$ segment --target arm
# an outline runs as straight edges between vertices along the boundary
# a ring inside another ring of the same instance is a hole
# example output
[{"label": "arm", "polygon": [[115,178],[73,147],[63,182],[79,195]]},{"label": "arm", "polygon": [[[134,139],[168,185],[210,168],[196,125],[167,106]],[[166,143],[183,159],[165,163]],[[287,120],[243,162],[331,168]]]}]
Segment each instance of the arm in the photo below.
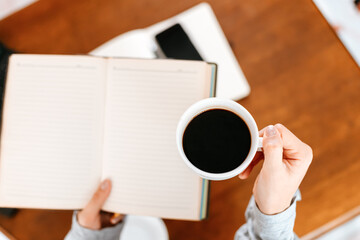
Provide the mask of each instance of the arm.
[{"label": "arm", "polygon": [[274,215],[267,215],[262,213],[257,207],[253,196],[250,200],[245,215],[246,219],[246,223],[238,229],[235,235],[235,240],[255,239],[278,240],[297,240],[298,238],[293,231],[296,213],[296,202],[301,200],[301,196],[299,191],[297,191],[290,206],[284,211],[278,214]]},{"label": "arm", "polygon": [[77,211],[74,211],[72,218],[72,225],[70,230],[68,234],[66,235],[65,240],[79,240],[83,239],[90,240],[119,240],[119,237],[124,225],[124,223],[118,223],[117,225],[110,227],[105,228],[98,230],[89,229],[81,226],[78,221],[77,218]]},{"label": "arm", "polygon": [[104,180],[95,193],[92,198],[83,210],[79,212],[75,211],[72,218],[72,225],[70,230],[68,234],[66,235],[65,240],[109,240],[118,240],[124,224],[123,222],[119,223],[123,218],[123,215],[121,215],[114,217],[111,213],[101,212],[102,207],[109,195],[111,190],[111,184],[110,180]]},{"label": "arm", "polygon": [[236,240],[245,239],[254,239],[268,240],[283,239],[287,240],[298,239],[293,232],[293,228],[296,214],[296,202],[302,198],[297,190],[312,160],[312,151],[310,147],[301,141],[285,127],[280,124],[274,126],[270,126],[260,131],[259,135],[263,138],[263,153],[257,153],[252,162],[246,170],[238,176],[242,179],[246,179],[251,172],[254,166],[262,160],[264,160],[262,168],[256,179],[253,190],[253,195],[246,211],[246,217],[247,223],[238,230],[235,237]]}]

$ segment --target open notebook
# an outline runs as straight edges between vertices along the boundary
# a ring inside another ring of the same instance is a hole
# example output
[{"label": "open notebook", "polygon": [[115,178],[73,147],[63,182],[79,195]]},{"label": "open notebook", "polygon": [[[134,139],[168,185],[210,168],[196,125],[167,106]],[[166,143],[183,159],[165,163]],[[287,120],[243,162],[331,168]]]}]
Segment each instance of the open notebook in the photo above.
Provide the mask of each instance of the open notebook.
[{"label": "open notebook", "polygon": [[208,189],[208,181],[203,180],[188,169],[181,159],[176,147],[175,133],[178,120],[182,114],[190,105],[199,100],[214,95],[216,72],[216,65],[198,61],[122,59],[83,56],[14,54],[10,57],[6,83],[5,99],[3,109],[0,164],[0,207],[7,207],[61,209],[83,209],[102,179],[109,178],[113,181],[113,188],[103,210],[128,214],[147,215],[176,219],[200,220],[206,216]]}]

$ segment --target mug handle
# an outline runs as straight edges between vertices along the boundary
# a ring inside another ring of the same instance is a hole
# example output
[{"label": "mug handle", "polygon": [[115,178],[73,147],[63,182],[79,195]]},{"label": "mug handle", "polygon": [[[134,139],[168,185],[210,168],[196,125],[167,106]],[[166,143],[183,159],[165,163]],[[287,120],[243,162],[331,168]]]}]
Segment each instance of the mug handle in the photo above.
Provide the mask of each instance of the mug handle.
[{"label": "mug handle", "polygon": [[258,140],[258,144],[257,151],[258,151],[262,152],[263,150],[263,138],[261,137],[260,136]]}]

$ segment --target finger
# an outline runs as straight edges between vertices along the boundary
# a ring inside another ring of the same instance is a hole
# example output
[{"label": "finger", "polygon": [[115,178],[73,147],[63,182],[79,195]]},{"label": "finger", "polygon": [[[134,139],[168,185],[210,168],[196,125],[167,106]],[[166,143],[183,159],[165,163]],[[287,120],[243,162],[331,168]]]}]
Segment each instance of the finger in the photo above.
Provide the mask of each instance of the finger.
[{"label": "finger", "polygon": [[111,219],[113,215],[113,213],[104,211],[101,210],[100,213],[100,217],[101,229],[106,227],[110,227],[114,225],[111,223]]},{"label": "finger", "polygon": [[110,227],[120,222],[124,217],[124,215],[120,214],[116,214],[104,211],[100,211],[100,215],[101,229],[106,227]]},{"label": "finger", "polygon": [[257,152],[254,157],[252,161],[249,165],[243,172],[239,174],[239,178],[242,179],[247,179],[249,176],[253,168],[262,160],[263,160],[264,157],[262,152]]},{"label": "finger", "polygon": [[266,127],[262,129],[259,131],[259,137],[263,137]]},{"label": "finger", "polygon": [[93,215],[91,216],[96,216],[100,211],[105,202],[109,195],[111,190],[111,182],[109,179],[105,179],[100,185],[95,193],[92,198],[86,206],[83,211],[87,213],[88,216]]},{"label": "finger", "polygon": [[283,145],[281,137],[279,132],[274,126],[270,125],[265,129],[263,141],[264,164],[264,166],[273,166],[277,167],[278,165],[282,163],[283,157]]},{"label": "finger", "polygon": [[114,213],[110,220],[110,222],[114,225],[121,221],[124,217],[124,215],[118,213]]},{"label": "finger", "polygon": [[278,123],[278,124],[275,125],[275,127],[280,133],[283,141],[283,145],[284,149],[296,149],[303,145],[303,142],[298,138],[289,130],[284,126],[283,125]]},{"label": "finger", "polygon": [[280,124],[276,124],[275,127],[277,128],[281,135],[283,140],[284,150],[284,157],[289,160],[303,160],[307,162],[309,165],[311,162],[313,157],[313,153],[311,147],[310,147],[298,138],[289,130],[284,126]]}]

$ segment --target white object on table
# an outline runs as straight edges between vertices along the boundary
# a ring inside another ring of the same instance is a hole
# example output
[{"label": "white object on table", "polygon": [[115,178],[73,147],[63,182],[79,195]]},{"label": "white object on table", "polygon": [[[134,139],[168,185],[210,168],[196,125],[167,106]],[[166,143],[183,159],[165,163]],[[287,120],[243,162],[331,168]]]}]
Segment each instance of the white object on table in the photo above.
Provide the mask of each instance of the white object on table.
[{"label": "white object on table", "polygon": [[158,48],[154,36],[176,23],[180,23],[196,48],[202,57],[209,62],[213,62],[218,64],[218,75],[217,82],[216,97],[238,100],[246,96],[250,93],[250,88],[244,75],[213,12],[209,4],[205,3],[201,3],[188,10],[173,17],[144,29],[134,30],[121,35],[107,42],[90,52],[90,54],[98,56],[119,57],[156,58],[155,50]]},{"label": "white object on table", "polygon": [[360,238],[360,215],[358,215],[358,216],[343,224],[318,238],[317,240],[339,240],[337,239],[346,240],[359,240]]},{"label": "white object on table", "polygon": [[0,233],[0,240],[9,240],[9,238],[5,236],[1,231]]},{"label": "white object on table", "polygon": [[0,20],[1,20],[20,10],[33,3],[37,1],[38,0],[0,0]]},{"label": "white object on table", "polygon": [[120,236],[120,240],[169,240],[168,232],[165,224],[162,219],[154,217],[127,215],[125,219],[125,223],[124,227]]},{"label": "white object on table", "polygon": [[313,0],[316,5],[329,23],[335,30],[338,36],[344,45],[357,63],[360,68],[360,9],[357,8],[353,0]]}]

